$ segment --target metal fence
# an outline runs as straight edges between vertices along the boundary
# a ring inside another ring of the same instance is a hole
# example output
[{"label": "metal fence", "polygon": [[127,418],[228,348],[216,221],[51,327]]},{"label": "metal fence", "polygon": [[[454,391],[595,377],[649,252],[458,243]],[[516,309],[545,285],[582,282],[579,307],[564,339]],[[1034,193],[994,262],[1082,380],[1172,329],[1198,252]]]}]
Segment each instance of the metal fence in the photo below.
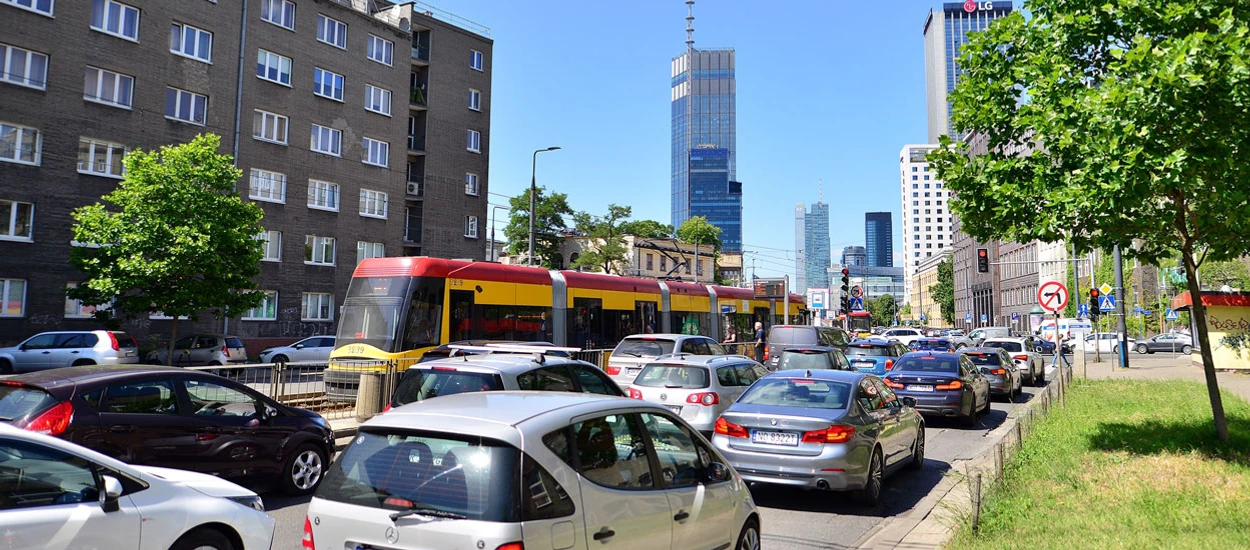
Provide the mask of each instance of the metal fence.
[{"label": "metal fence", "polygon": [[[327,363],[321,362],[266,363],[192,367],[187,369],[211,372],[243,384],[264,395],[284,404],[316,411],[327,419],[340,418],[366,418],[380,412],[387,404],[397,381],[397,373],[402,373],[393,362],[367,361],[359,364],[337,365],[335,371],[326,371]],[[359,401],[361,383],[366,385],[365,402]]]}]

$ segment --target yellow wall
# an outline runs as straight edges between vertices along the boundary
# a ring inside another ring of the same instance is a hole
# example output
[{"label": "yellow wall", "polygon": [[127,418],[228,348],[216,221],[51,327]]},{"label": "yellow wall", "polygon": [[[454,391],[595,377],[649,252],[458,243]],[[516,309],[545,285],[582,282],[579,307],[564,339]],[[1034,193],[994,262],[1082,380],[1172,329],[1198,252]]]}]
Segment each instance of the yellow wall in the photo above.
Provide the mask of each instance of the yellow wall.
[{"label": "yellow wall", "polygon": [[[1220,343],[1221,339],[1231,334],[1236,335],[1250,333],[1250,307],[1208,306],[1207,310],[1209,338],[1213,351],[1214,366],[1218,369],[1229,369],[1250,370],[1250,349],[1241,349],[1239,353]],[[1196,349],[1191,355],[1191,360],[1197,365],[1201,365],[1201,355]]]},{"label": "yellow wall", "polygon": [[910,320],[919,321],[921,313],[926,316],[925,325],[932,327],[948,326],[946,322],[941,317],[941,306],[935,302],[929,290],[930,287],[938,282],[938,272],[937,263],[930,269],[916,273],[913,277],[913,283],[912,292],[910,297],[911,313]]}]

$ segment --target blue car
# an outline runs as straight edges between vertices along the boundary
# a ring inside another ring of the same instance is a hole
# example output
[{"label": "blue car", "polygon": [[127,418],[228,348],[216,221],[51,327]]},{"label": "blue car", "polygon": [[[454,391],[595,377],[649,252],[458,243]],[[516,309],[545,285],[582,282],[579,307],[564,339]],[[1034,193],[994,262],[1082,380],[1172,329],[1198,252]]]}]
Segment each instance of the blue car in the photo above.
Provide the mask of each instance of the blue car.
[{"label": "blue car", "polygon": [[911,351],[927,351],[950,352],[955,351],[955,344],[951,339],[939,337],[924,337],[914,340],[911,344]]},{"label": "blue car", "polygon": [[962,418],[967,427],[974,427],[977,422],[977,415],[990,409],[990,383],[973,362],[965,355],[958,353],[932,352],[911,352],[898,359],[893,368],[883,381],[899,397],[913,397],[916,402],[915,409],[924,415]]},{"label": "blue car", "polygon": [[881,377],[889,372],[897,358],[908,352],[907,347],[895,341],[891,341],[883,338],[867,338],[852,340],[843,352],[850,363],[851,368],[863,373],[871,373]]}]

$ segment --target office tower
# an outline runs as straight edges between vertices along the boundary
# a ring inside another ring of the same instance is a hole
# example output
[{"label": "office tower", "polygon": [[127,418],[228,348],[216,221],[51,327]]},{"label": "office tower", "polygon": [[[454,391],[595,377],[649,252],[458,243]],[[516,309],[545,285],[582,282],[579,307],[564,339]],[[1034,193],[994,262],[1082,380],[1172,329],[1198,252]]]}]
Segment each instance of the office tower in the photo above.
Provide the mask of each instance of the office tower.
[{"label": "office tower", "polygon": [[941,13],[930,9],[923,28],[925,51],[925,73],[928,125],[928,143],[938,143],[940,135],[949,134],[955,141],[960,139],[950,127],[950,103],[947,98],[957,83],[960,71],[956,60],[964,43],[968,41],[968,34],[985,29],[993,20],[1011,13],[1013,4],[1009,1],[984,1],[968,0],[964,2],[943,2]]},{"label": "office tower", "polygon": [[903,267],[907,297],[912,295],[912,276],[925,258],[940,254],[951,247],[951,220],[948,203],[949,195],[930,170],[926,155],[938,146],[930,145],[905,145],[900,152],[900,166],[904,257]]},{"label": "office tower", "polygon": [[872,267],[893,267],[892,228],[892,212],[867,212],[865,216],[865,227],[867,258],[867,264]]},{"label": "office tower", "polygon": [[796,283],[794,288],[800,291],[809,288],[806,276],[806,227],[805,225],[806,213],[805,207],[801,202],[795,206],[795,219]]},{"label": "office tower", "polygon": [[853,269],[857,267],[868,267],[866,247],[856,246],[848,246],[843,248],[841,259],[841,264],[846,267],[851,269],[852,276],[858,274],[860,270]]},{"label": "office tower", "polygon": [[[828,288],[830,283],[827,271],[831,261],[829,222],[829,205],[822,202],[818,202],[811,205],[809,210],[805,213],[802,234],[804,258],[803,275],[808,288]],[[801,290],[805,287],[795,287]]]},{"label": "office tower", "polygon": [[700,146],[689,151],[688,188],[690,192],[689,205],[690,217],[703,216],[713,226],[720,228],[720,236],[723,252],[740,252],[742,248],[742,191],[740,182],[730,181],[730,150],[723,148]]}]

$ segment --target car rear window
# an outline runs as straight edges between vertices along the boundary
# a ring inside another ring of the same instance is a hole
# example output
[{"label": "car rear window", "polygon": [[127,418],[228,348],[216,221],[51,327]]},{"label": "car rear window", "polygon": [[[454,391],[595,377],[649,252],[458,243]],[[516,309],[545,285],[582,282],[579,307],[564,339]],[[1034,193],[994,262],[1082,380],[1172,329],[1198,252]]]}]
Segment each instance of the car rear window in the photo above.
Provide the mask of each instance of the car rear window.
[{"label": "car rear window", "polygon": [[139,346],[133,336],[126,332],[120,332],[116,331],[111,333],[117,340],[119,344],[119,347],[137,348]]},{"label": "car rear window", "polygon": [[[398,511],[413,510],[428,510],[430,514],[445,514],[447,519],[465,519],[494,522],[515,522],[520,520],[518,487],[520,483],[519,450],[505,443],[489,439],[431,432],[395,431],[375,428],[363,430],[338,459],[334,461],[317,493],[317,497],[363,507]],[[569,498],[553,491],[546,499]]]},{"label": "car rear window", "polygon": [[747,404],[786,407],[831,409],[845,409],[851,392],[851,385],[839,382],[809,379],[766,378],[758,381],[739,399],[737,403]]},{"label": "car rear window", "polygon": [[902,358],[897,362],[891,372],[924,372],[955,373],[959,373],[959,362],[957,358],[952,356],[939,356],[909,355]]},{"label": "car rear window", "polygon": [[781,356],[779,361],[778,370],[799,369],[830,369],[831,365],[830,360],[827,353],[806,353],[785,351]]},{"label": "car rear window", "polygon": [[33,413],[37,413],[55,404],[56,400],[49,394],[41,389],[9,383],[0,383],[0,421],[9,421],[27,416]]},{"label": "car rear window", "polygon": [[482,391],[498,391],[503,389],[502,381],[497,374],[489,373],[462,371],[447,368],[413,367],[406,371],[394,393],[391,404],[395,407],[422,400],[440,396]]},{"label": "car rear window", "polygon": [[767,343],[777,345],[814,345],[818,344],[817,337],[817,332],[814,327],[774,327],[770,331],[767,337]]},{"label": "car rear window", "polygon": [[679,365],[648,365],[640,373],[633,384],[640,386],[690,389],[705,388],[710,387],[708,370],[702,367]]},{"label": "car rear window", "polygon": [[891,357],[890,348],[886,346],[866,345],[856,345],[852,344],[846,349],[845,354],[849,357],[854,356],[877,357]]},{"label": "car rear window", "polygon": [[1002,358],[996,353],[985,353],[969,352],[965,354],[974,364],[984,366],[997,366],[1001,364],[1000,359]]},{"label": "car rear window", "polygon": [[226,346],[230,348],[243,348],[244,346],[240,338],[234,337],[227,337],[226,340]]},{"label": "car rear window", "polygon": [[675,346],[675,341],[662,339],[628,339],[621,342],[611,354],[615,356],[653,358],[662,355],[673,353]]},{"label": "car rear window", "polygon": [[1023,351],[1021,343],[1015,342],[994,342],[986,342],[982,345],[987,348],[1000,348],[1010,352],[1018,352]]}]

